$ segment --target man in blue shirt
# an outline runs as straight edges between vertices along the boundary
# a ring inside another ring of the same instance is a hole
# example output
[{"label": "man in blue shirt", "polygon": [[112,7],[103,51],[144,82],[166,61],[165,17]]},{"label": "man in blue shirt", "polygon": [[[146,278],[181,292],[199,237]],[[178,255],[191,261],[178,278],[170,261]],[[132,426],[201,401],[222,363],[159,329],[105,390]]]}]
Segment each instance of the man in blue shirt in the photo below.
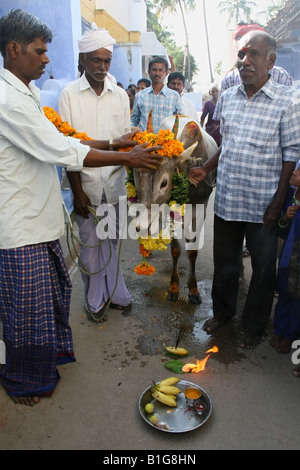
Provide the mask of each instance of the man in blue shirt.
[{"label": "man in blue shirt", "polygon": [[217,166],[217,184],[215,204],[214,237],[214,275],[212,293],[214,316],[204,324],[203,329],[209,334],[232,318],[236,312],[239,277],[239,262],[244,236],[251,256],[253,272],[242,317],[242,324],[244,333],[240,343],[241,347],[252,348],[263,332],[269,320],[272,308],[276,274],[277,236],[276,226],[289,188],[289,180],[299,156],[300,142],[300,96],[296,89],[275,83],[270,73],[276,60],[276,43],[266,32],[254,31],[244,36],[239,44],[238,57],[238,67],[242,83],[227,90],[220,97],[220,110],[222,145],[215,156],[201,168],[192,170],[191,180],[196,184],[204,178],[209,171]]},{"label": "man in blue shirt", "polygon": [[151,82],[151,86],[137,93],[135,99],[131,119],[131,124],[140,128],[144,131],[147,127],[147,124],[150,111],[153,110],[153,132],[158,133],[161,121],[166,117],[177,114],[182,114],[183,108],[181,98],[177,92],[168,88],[165,84],[165,80],[168,74],[168,64],[167,60],[161,57],[156,57],[149,62],[148,72]]}]

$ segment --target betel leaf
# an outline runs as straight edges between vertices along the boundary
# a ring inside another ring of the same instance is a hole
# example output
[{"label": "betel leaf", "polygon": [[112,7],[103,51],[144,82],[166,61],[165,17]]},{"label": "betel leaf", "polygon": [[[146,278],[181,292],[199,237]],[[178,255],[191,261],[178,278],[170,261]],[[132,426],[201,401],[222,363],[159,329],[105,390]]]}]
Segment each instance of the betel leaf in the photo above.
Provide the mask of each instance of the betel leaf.
[{"label": "betel leaf", "polygon": [[185,365],[182,361],[176,360],[170,360],[164,364],[166,368],[170,369],[171,370],[176,373],[180,374],[185,373],[182,371],[182,367]]}]

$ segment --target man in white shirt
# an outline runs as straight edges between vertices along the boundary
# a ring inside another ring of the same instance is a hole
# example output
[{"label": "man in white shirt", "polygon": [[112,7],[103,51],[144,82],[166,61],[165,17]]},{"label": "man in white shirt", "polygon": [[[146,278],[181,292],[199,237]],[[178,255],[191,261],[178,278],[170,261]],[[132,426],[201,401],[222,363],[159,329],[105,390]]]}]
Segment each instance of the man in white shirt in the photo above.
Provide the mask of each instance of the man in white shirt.
[{"label": "man in white shirt", "polygon": [[[69,173],[68,177],[74,197],[74,208],[81,241],[79,259],[84,268],[81,272],[85,288],[85,309],[90,320],[101,321],[106,318],[106,303],[111,300],[110,307],[124,310],[131,302],[131,296],[126,287],[121,270],[118,266],[117,246],[118,234],[108,234],[108,238],[100,240],[93,214],[89,211],[88,207],[93,206],[96,212],[101,205],[114,205],[110,208],[116,214],[118,226],[119,199],[122,195],[125,201],[126,191],[126,170],[124,166],[113,166],[103,168],[93,169],[85,168],[79,173]],[[86,132],[91,138],[104,140],[114,138],[131,130],[129,100],[126,91],[110,81],[108,77],[108,71],[111,63],[113,48],[115,41],[106,30],[100,29],[93,22],[92,29],[88,31],[79,39],[80,63],[85,71],[80,79],[67,85],[62,91],[59,101],[59,114],[77,130]]]},{"label": "man in white shirt", "polygon": [[[60,185],[55,165],[60,165],[71,171],[80,171],[83,165],[93,167],[124,164],[150,167],[157,162],[158,156],[150,155],[151,150],[142,149],[138,146],[129,152],[108,152],[108,141],[83,142],[60,133],[44,114],[39,101],[39,90],[30,82],[40,78],[49,62],[46,45],[52,41],[53,33],[47,25],[33,15],[21,10],[14,10],[0,19],[0,51],[3,57],[4,68],[0,70],[0,152],[1,158],[0,183],[0,309],[3,325],[3,338],[6,348],[6,361],[0,372],[0,378],[2,385],[15,402],[31,406],[38,402],[40,396],[51,395],[60,377],[55,365],[75,361],[69,317],[71,284],[59,241],[64,232],[64,223]],[[113,145],[124,148],[124,139],[114,139]]]},{"label": "man in white shirt", "polygon": [[183,91],[185,86],[185,78],[183,74],[179,72],[173,72],[168,75],[167,87],[171,89],[177,91],[181,97],[183,106],[183,114],[190,117],[198,123],[199,123],[199,117],[197,113],[196,108],[193,102],[185,98]]}]

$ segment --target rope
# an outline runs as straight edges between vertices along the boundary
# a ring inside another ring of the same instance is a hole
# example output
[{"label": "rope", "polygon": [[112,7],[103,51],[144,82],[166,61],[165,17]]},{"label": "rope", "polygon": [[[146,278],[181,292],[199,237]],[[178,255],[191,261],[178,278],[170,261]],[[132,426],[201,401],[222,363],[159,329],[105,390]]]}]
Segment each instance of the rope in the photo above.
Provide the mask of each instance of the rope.
[{"label": "rope", "polygon": [[[111,260],[112,252],[111,240],[107,237],[109,245],[109,256],[108,260],[104,266],[99,270],[95,272],[89,272],[84,264],[80,258],[79,253],[75,245],[75,242],[82,246],[89,248],[95,248],[100,246],[105,240],[100,240],[98,244],[92,245],[88,245],[82,242],[79,237],[76,236],[73,229],[73,222],[75,218],[75,213],[73,212],[69,218],[69,224],[67,224],[67,235],[66,237],[68,250],[71,258],[76,267],[83,273],[87,276],[88,280],[87,285],[87,290],[86,294],[88,309],[88,314],[93,321],[98,322],[102,321],[112,301],[113,296],[116,290],[119,278],[120,258],[122,244],[122,240],[119,238],[117,272],[116,281],[111,295],[109,299],[103,308],[100,317],[96,317],[91,310],[88,301],[88,295],[90,284],[90,276],[98,274],[102,272],[109,264]],[[101,217],[98,217],[94,208],[88,205],[88,209],[94,218],[95,223],[98,223],[101,219]],[[74,251],[75,257],[73,254]]]}]

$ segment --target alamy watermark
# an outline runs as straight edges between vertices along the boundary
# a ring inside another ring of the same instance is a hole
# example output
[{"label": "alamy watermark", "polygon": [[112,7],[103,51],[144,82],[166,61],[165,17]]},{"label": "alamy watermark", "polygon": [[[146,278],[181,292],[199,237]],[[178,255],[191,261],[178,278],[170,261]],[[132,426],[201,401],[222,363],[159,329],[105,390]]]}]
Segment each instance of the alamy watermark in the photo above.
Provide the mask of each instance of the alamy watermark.
[{"label": "alamy watermark", "polygon": [[[118,214],[115,206],[107,203],[99,205],[96,212],[97,220],[97,225],[96,232],[99,239],[104,239],[108,238],[113,239],[119,238],[124,240],[129,238],[134,240],[151,237],[152,239],[156,239],[160,238],[182,240],[186,243],[186,250],[197,250],[202,248],[204,244],[204,230],[205,208],[204,204],[186,204],[183,209],[180,205],[175,204],[170,207],[168,204],[152,204],[148,206],[138,203],[134,203],[127,207],[127,198],[120,197],[119,201]],[[123,229],[119,230],[120,225]],[[117,221],[119,218],[119,225]]]},{"label": "alamy watermark", "polygon": [[300,365],[300,340],[295,340],[292,344],[292,349],[296,349],[295,350],[292,355],[291,359],[293,364],[296,365]]},{"label": "alamy watermark", "polygon": [[4,341],[0,340],[0,365],[2,364],[6,364],[6,347]]}]

